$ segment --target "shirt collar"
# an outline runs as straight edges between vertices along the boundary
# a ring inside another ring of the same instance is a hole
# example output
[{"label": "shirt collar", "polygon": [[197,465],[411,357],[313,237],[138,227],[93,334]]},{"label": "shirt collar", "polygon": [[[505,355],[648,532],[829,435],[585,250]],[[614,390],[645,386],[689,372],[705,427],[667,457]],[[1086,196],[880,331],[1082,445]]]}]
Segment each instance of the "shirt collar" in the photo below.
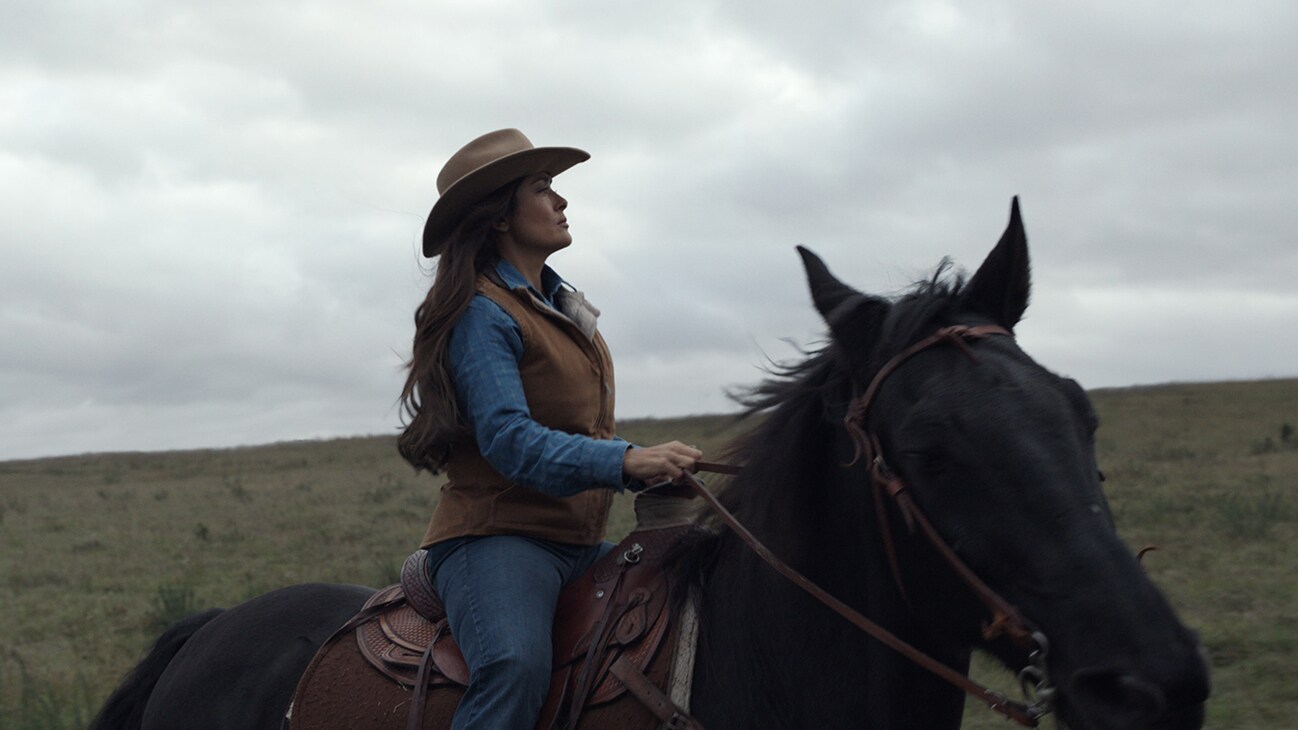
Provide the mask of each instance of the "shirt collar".
[{"label": "shirt collar", "polygon": [[522,287],[529,289],[549,305],[554,306],[554,298],[557,293],[567,282],[548,265],[544,265],[541,274],[541,281],[544,292],[537,292],[522,273],[508,261],[502,258],[497,261],[495,272],[510,290]]}]

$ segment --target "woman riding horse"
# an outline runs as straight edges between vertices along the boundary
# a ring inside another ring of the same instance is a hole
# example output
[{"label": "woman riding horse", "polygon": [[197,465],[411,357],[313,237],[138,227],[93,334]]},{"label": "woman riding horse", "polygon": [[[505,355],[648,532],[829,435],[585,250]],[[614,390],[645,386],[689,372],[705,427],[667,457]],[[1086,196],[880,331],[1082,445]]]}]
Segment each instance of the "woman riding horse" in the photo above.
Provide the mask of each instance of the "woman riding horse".
[{"label": "woman riding horse", "polygon": [[417,313],[413,355],[402,397],[409,419],[399,440],[400,453],[417,469],[446,470],[449,478],[423,539],[434,584],[445,604],[449,624],[470,668],[470,684],[455,714],[453,728],[532,728],[545,699],[551,672],[551,628],[559,592],[612,546],[602,542],[613,493],[678,478],[703,455],[696,449],[676,441],[646,448],[633,447],[615,435],[613,364],[608,350],[596,327],[597,310],[545,263],[550,256],[571,245],[566,200],[553,189],[553,177],[590,157],[585,151],[566,147],[534,147],[521,132],[509,128],[478,137],[451,157],[437,178],[440,195],[427,220],[422,241],[425,256],[439,258],[436,277]]},{"label": "woman riding horse", "polygon": [[[835,279],[817,257],[803,251],[813,301],[830,329],[826,346],[752,391],[749,405],[767,415],[738,445],[744,470],[719,496],[738,521],[788,564],[842,603],[956,673],[967,669],[972,649],[984,649],[1022,675],[1042,703],[1075,730],[1193,730],[1203,726],[1210,678],[1197,641],[1115,531],[1096,467],[1094,410],[1079,384],[1048,371],[1019,347],[1013,333],[1027,305],[1030,282],[1026,237],[1016,204],[1005,234],[970,280],[933,278],[897,300],[860,292]],[[698,633],[687,712],[710,730],[786,727],[957,729],[965,706],[960,689],[855,625],[774,570],[731,529],[719,529],[681,553],[670,570],[695,598]],[[347,649],[359,658],[356,635],[338,631],[375,592],[359,586],[306,584],[281,588],[233,607],[193,616],[167,630],[106,703],[91,730],[248,729],[319,728],[290,698],[321,646]],[[573,392],[594,403],[603,386],[593,376],[596,336],[573,331],[582,316],[553,314],[540,290],[501,252],[496,266],[441,271],[439,282],[471,282],[469,306],[522,309],[511,343],[522,343],[517,376],[533,417],[560,407],[563,393],[532,393],[525,388],[544,363],[532,358],[538,338],[586,358],[587,375],[570,374]],[[441,540],[441,512],[433,521],[431,550],[450,553],[437,573],[446,593],[465,592],[446,567],[461,553],[469,570],[478,559],[466,546],[525,541],[538,550],[549,584],[563,582],[559,570],[599,550],[597,535],[582,546],[521,536],[519,531],[564,515],[574,502],[498,482],[456,481],[459,468],[480,479],[495,433],[461,435],[443,453],[410,450],[429,469],[446,462],[452,478],[448,497],[467,483],[501,497],[505,515],[524,505],[552,505],[544,520]],[[405,727],[411,693],[365,665],[341,674],[319,709],[334,727]],[[561,248],[564,201],[524,166],[494,180],[498,186],[524,175],[516,206],[472,214],[498,234],[548,230]],[[622,471],[610,480],[671,474],[666,465],[639,471],[638,457],[666,451],[684,469],[696,456],[679,445],[637,451],[607,437],[596,405],[579,443],[623,453]],[[387,723],[348,720],[347,687],[372,686]],[[425,405],[456,403],[460,384],[451,369],[410,391]],[[532,146],[510,132],[514,145],[453,168],[441,187],[447,200],[451,181]],[[426,714],[424,728],[441,727],[459,693],[447,690],[437,715]],[[437,316],[439,299],[430,295],[419,321],[462,321],[457,311]],[[585,155],[568,152],[537,164],[551,176]],[[508,289],[492,281],[508,263],[525,284]],[[582,728],[624,727],[628,724],[584,714]],[[511,722],[481,711],[455,722]],[[467,576],[490,584],[493,569],[514,570],[507,562]],[[473,493],[451,515],[477,515]],[[417,343],[415,374],[423,353],[450,347]],[[469,604],[470,622],[495,618]],[[1015,641],[1015,625],[1031,631],[1030,642]],[[549,294],[557,309],[564,306],[561,285]],[[995,609],[981,600],[990,592],[1006,605]],[[427,443],[431,428],[402,446]],[[437,410],[447,434],[454,420]],[[532,630],[548,631],[548,613]],[[528,329],[538,321],[561,330]]]}]

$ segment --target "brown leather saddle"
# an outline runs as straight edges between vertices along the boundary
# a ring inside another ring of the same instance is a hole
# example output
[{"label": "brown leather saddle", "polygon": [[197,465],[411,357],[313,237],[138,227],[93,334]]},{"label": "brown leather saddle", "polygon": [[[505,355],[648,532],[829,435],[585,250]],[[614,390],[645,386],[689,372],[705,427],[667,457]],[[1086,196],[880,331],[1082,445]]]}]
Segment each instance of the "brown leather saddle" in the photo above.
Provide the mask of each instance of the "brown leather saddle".
[{"label": "brown leather saddle", "polygon": [[[584,708],[612,701],[627,692],[627,684],[637,684],[628,673],[644,676],[644,671],[657,654],[669,630],[672,587],[663,566],[664,556],[693,528],[687,524],[635,531],[560,594],[553,635],[553,674],[550,691],[537,728],[571,726]],[[405,561],[401,583],[381,590],[373,596],[359,614],[355,632],[360,652],[374,668],[405,686],[415,688],[411,717],[417,717],[425,691],[445,685],[466,685],[470,674],[447,624],[445,612],[429,580],[425,551],[419,550]]]}]

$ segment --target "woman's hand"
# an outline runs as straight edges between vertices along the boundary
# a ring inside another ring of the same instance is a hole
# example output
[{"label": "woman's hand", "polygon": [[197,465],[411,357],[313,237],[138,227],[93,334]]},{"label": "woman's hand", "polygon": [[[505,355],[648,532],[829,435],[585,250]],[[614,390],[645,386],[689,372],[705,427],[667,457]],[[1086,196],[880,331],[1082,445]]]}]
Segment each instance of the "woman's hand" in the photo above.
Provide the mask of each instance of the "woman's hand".
[{"label": "woman's hand", "polygon": [[676,441],[643,448],[633,447],[626,449],[623,461],[623,471],[625,476],[655,486],[667,482],[674,482],[679,479],[687,472],[694,472],[696,463],[703,455],[699,449]]}]

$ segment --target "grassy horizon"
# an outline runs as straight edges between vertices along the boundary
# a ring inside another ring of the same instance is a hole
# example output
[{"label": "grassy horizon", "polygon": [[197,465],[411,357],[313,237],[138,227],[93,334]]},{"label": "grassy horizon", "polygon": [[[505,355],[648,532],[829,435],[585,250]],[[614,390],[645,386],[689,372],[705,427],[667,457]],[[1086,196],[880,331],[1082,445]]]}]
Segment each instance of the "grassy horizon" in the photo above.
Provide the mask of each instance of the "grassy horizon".
[{"label": "grassy horizon", "polygon": [[[395,581],[401,563],[418,541],[437,497],[440,479],[414,474],[396,453],[393,435],[220,449],[93,454],[0,462],[0,598],[7,620],[0,629],[0,728],[81,728],[164,625],[186,613],[212,606],[228,606],[284,584],[317,581],[384,585]],[[1248,729],[1284,726],[1298,716],[1298,435],[1298,379],[1100,389],[1090,393],[1102,420],[1096,445],[1113,511],[1123,538],[1131,545],[1158,544],[1162,549],[1145,560],[1150,576],[1166,592],[1186,623],[1199,631],[1212,659],[1214,688],[1207,727]],[[625,420],[619,432],[635,442],[654,443],[674,438],[699,445],[714,459],[725,443],[751,425],[728,415]],[[610,526],[611,537],[620,537],[633,526],[629,499],[619,498]],[[979,707],[968,709],[965,728],[1004,728],[1003,720]],[[1006,675],[980,661],[977,675],[1007,687]]]}]

